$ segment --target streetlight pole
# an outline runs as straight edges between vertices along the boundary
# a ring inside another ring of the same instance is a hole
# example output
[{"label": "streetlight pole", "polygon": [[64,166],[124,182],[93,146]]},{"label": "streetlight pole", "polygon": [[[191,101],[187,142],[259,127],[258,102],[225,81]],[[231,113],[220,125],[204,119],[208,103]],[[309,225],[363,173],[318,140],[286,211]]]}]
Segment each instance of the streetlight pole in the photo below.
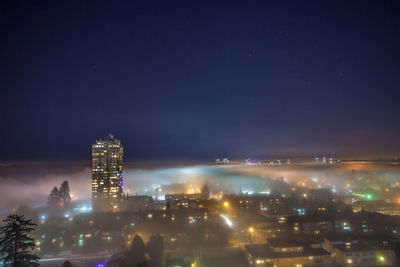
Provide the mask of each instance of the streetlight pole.
[{"label": "streetlight pole", "polygon": [[250,243],[250,247],[252,244],[252,234],[256,232],[255,231],[254,227],[249,227],[248,232],[249,230]]}]

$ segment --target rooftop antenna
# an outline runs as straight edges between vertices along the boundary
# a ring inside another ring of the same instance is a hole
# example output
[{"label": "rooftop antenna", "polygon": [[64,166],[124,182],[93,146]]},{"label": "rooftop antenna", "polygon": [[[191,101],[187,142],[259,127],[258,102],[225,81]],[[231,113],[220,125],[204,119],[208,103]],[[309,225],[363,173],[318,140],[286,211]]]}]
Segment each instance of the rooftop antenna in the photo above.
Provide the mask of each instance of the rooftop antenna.
[{"label": "rooftop antenna", "polygon": [[109,136],[110,140],[114,140],[114,135],[111,133],[109,133]]}]

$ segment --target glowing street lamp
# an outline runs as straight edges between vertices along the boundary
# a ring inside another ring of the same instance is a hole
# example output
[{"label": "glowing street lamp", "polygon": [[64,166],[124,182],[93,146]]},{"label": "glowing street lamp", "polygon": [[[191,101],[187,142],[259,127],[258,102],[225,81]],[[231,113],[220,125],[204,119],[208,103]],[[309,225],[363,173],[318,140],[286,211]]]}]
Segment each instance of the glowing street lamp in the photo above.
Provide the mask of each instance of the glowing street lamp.
[{"label": "glowing street lamp", "polygon": [[223,204],[224,207],[227,208],[229,207],[229,202],[227,201],[226,200]]},{"label": "glowing street lamp", "polygon": [[[252,245],[253,239],[252,241],[253,237],[255,239],[255,231],[254,227],[251,226],[248,228],[250,245]],[[254,236],[252,236],[253,234]]]}]

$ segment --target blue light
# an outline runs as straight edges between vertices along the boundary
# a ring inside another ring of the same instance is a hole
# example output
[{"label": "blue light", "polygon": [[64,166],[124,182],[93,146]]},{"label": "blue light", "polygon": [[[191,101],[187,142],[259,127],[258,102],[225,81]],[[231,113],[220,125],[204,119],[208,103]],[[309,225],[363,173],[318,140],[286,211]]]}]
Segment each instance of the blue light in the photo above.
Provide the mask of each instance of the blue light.
[{"label": "blue light", "polygon": [[305,214],[305,209],[297,209],[298,216],[299,215],[304,216]]},{"label": "blue light", "polygon": [[85,205],[78,207],[77,206],[77,211],[80,213],[87,213],[92,211],[92,208],[90,204],[86,205]]},{"label": "blue light", "polygon": [[335,188],[333,188],[330,190],[334,193],[336,193],[337,192]]},{"label": "blue light", "polygon": [[158,196],[155,198],[159,201],[165,201],[165,195],[160,195],[162,196]]},{"label": "blue light", "polygon": [[97,267],[104,267],[104,265],[102,264],[98,264]]},{"label": "blue light", "polygon": [[41,215],[40,219],[41,217],[41,220],[45,220],[46,219],[46,215]]},{"label": "blue light", "polygon": [[250,195],[254,194],[254,191],[250,190],[245,190],[241,191],[242,194],[246,194]]}]

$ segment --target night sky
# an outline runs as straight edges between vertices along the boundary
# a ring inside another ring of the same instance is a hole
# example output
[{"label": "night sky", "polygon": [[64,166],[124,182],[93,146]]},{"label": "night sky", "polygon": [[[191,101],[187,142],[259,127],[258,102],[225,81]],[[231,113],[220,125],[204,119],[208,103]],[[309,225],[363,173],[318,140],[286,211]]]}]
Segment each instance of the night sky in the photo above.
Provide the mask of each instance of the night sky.
[{"label": "night sky", "polygon": [[7,0],[0,3],[1,58],[0,63],[0,160],[47,160],[90,159],[91,144],[111,132],[123,141],[127,160],[146,159],[214,159],[218,157],[234,157],[288,155],[312,155],[326,153],[330,155],[380,155],[393,154],[400,151],[400,1],[181,1],[17,1]]}]

